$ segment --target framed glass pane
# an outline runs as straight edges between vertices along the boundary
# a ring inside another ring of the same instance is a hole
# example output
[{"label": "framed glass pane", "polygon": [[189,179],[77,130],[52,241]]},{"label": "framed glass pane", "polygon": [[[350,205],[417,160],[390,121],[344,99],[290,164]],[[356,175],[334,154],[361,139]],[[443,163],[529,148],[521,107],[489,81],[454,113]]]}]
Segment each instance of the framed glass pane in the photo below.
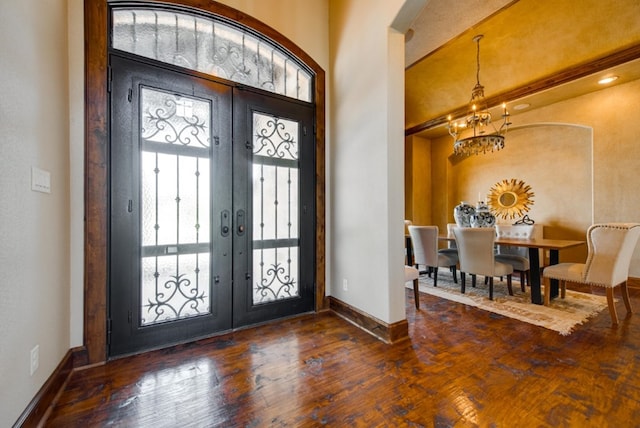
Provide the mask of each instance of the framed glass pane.
[{"label": "framed glass pane", "polygon": [[253,304],[260,304],[299,296],[298,256],[299,220],[299,170],[298,153],[300,137],[300,126],[298,122],[257,112],[253,112],[253,166],[252,170],[253,208],[253,235],[254,249],[253,267],[254,275]]},{"label": "framed glass pane", "polygon": [[141,136],[145,141],[195,147],[210,148],[211,120],[211,107],[208,101],[183,96],[145,87],[141,87],[141,121],[142,127]]},{"label": "framed glass pane", "polygon": [[283,159],[298,160],[299,125],[297,122],[260,113],[254,112],[253,117],[253,128],[254,132],[253,151],[254,156],[261,156],[279,159]]},{"label": "framed glass pane", "polygon": [[142,304],[140,325],[144,326],[206,314],[210,313],[210,300],[208,292],[210,272],[209,266],[210,256],[208,252],[203,254],[196,254],[144,257],[142,261],[142,283],[141,292]]},{"label": "framed glass pane", "polygon": [[209,156],[211,127],[211,103],[200,99],[143,87],[140,93],[140,131],[141,150],[140,154],[142,266],[141,295],[141,326],[191,317],[210,313],[209,280],[211,215],[210,211],[211,161]]},{"label": "framed glass pane", "polygon": [[298,168],[282,167],[260,164],[253,164],[253,187],[254,191],[253,204],[253,240],[265,240],[289,238],[299,238],[298,211],[299,181]]},{"label": "framed glass pane", "polygon": [[274,248],[254,250],[253,255],[254,262],[253,275],[254,280],[253,299],[253,304],[262,304],[278,300],[299,297],[298,247],[287,247],[285,248]]},{"label": "framed glass pane", "polygon": [[141,9],[113,9],[112,48],[186,68],[308,102],[312,101],[312,76],[297,59],[268,40],[225,22],[205,17],[170,11],[139,8]]}]

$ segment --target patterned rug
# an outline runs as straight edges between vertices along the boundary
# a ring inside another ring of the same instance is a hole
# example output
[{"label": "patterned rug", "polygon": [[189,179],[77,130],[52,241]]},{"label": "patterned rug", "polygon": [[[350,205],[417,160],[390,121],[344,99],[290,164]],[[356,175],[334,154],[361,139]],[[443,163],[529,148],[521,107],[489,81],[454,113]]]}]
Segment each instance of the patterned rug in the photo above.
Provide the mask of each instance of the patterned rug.
[{"label": "patterned rug", "polygon": [[[607,308],[606,297],[567,290],[565,299],[556,298],[552,301],[550,306],[532,304],[529,286],[526,292],[521,291],[519,282],[514,277],[513,284],[514,296],[509,296],[505,280],[494,279],[494,300],[489,300],[489,286],[485,285],[483,277],[478,277],[476,288],[471,287],[471,278],[467,274],[465,294],[460,293],[460,278],[458,274],[458,284],[454,284],[452,276],[449,272],[440,270],[438,276],[438,287],[433,287],[433,279],[421,274],[419,287],[420,292],[475,307],[511,318],[556,331],[560,334],[565,336],[570,334],[576,326],[585,322],[592,316]],[[406,282],[406,288],[413,288],[412,282]]]}]

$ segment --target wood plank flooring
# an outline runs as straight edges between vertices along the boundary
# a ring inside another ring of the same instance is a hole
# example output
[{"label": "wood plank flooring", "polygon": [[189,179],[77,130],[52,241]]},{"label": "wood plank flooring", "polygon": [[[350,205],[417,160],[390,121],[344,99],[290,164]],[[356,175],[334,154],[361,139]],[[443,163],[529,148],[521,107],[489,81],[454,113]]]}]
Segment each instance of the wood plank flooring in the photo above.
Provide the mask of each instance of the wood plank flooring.
[{"label": "wood plank flooring", "polygon": [[407,290],[407,313],[411,339],[395,345],[386,345],[330,312],[240,331],[207,340],[111,361],[104,365],[75,371],[44,426],[51,427],[309,427],[321,426],[409,427],[628,427],[640,425],[640,290],[631,289],[632,302],[638,313],[628,318],[621,300],[617,305],[622,324],[612,329],[607,309],[565,338],[555,332],[421,293],[421,309],[416,312],[411,291]]}]

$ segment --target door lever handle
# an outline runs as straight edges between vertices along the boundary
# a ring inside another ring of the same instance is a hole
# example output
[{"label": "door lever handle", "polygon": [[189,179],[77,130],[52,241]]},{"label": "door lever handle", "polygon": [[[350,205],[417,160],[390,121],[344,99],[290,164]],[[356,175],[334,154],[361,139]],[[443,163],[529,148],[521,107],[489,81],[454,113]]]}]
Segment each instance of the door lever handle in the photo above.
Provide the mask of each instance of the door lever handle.
[{"label": "door lever handle", "polygon": [[245,233],[245,211],[243,210],[238,210],[236,214],[236,216],[237,232],[238,235],[241,236]]},{"label": "door lever handle", "polygon": [[221,235],[224,237],[228,236],[230,229],[230,212],[227,210],[223,210],[221,213]]}]

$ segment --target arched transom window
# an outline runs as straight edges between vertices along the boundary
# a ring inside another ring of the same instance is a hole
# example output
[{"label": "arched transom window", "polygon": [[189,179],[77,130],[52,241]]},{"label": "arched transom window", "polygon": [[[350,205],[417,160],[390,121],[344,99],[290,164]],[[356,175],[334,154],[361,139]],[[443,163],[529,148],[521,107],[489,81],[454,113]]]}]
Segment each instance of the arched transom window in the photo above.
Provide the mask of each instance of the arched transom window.
[{"label": "arched transom window", "polygon": [[112,17],[112,48],[204,73],[300,100],[312,102],[312,75],[296,58],[273,43],[252,33],[232,25],[225,21],[217,20],[207,16],[157,9],[114,9]]}]

